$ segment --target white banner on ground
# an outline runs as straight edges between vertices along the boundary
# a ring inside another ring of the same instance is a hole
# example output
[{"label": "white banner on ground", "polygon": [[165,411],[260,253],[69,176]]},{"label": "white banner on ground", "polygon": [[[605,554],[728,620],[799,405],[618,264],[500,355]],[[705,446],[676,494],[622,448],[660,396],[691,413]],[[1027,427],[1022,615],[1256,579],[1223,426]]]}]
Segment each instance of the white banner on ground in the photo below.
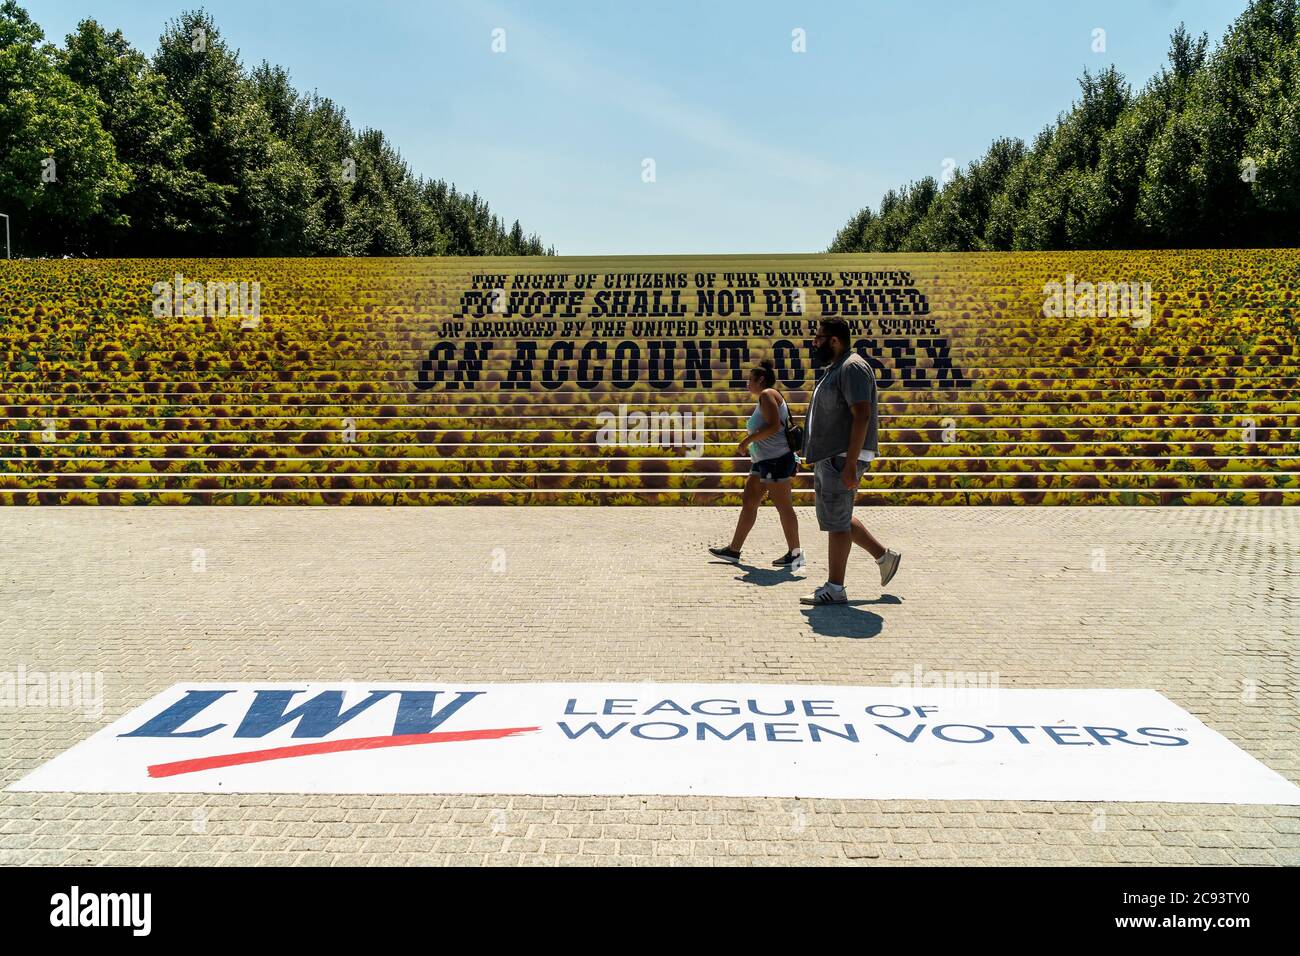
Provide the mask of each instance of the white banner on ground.
[{"label": "white banner on ground", "polygon": [[1300,805],[1300,789],[1155,691],[1110,689],[892,688],[798,685],[662,684],[179,683],[10,786],[11,791],[692,795],[961,800],[1131,801]]}]

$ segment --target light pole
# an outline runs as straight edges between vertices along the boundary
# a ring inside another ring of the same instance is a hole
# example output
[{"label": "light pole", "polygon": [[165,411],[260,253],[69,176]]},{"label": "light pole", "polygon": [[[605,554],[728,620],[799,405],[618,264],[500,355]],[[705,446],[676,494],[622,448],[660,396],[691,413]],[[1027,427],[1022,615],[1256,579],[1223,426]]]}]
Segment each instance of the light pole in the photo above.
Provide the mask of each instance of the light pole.
[{"label": "light pole", "polygon": [[6,257],[7,259],[11,258],[10,253],[9,217],[7,214],[0,213],[0,217],[4,218],[5,222],[6,242]]}]

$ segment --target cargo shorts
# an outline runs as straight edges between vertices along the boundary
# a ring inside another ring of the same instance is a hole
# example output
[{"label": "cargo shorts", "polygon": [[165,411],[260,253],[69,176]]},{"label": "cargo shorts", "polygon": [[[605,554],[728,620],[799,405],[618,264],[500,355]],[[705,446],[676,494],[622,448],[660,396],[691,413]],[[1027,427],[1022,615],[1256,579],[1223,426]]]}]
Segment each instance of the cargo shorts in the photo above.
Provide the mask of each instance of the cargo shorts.
[{"label": "cargo shorts", "polygon": [[820,530],[830,532],[846,532],[850,530],[858,483],[870,466],[870,462],[856,461],[856,480],[853,490],[846,490],[841,483],[843,469],[846,463],[845,455],[817,462],[814,469],[815,510]]}]

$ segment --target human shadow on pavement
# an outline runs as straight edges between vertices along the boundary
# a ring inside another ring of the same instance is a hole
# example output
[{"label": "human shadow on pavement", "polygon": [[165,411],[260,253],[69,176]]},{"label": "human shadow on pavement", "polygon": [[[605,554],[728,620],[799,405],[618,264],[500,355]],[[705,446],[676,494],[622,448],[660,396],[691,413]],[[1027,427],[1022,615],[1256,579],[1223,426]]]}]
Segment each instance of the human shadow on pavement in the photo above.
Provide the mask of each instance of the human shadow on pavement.
[{"label": "human shadow on pavement", "polygon": [[850,600],[844,604],[817,606],[805,606],[801,609],[811,629],[820,635],[856,639],[870,639],[881,633],[885,619],[873,612],[860,609],[864,605],[900,605],[903,599],[886,593],[875,600]]},{"label": "human shadow on pavement", "polygon": [[804,578],[797,577],[786,569],[778,568],[760,568],[741,564],[736,566],[746,572],[746,573],[734,579],[744,583],[753,584],[766,587],[784,583],[797,582],[804,580]]},{"label": "human shadow on pavement", "polygon": [[766,587],[784,583],[800,581],[804,579],[794,576],[789,570],[782,568],[763,568],[743,563],[720,560],[711,560],[708,564],[729,566],[745,572],[733,579],[741,582]]}]

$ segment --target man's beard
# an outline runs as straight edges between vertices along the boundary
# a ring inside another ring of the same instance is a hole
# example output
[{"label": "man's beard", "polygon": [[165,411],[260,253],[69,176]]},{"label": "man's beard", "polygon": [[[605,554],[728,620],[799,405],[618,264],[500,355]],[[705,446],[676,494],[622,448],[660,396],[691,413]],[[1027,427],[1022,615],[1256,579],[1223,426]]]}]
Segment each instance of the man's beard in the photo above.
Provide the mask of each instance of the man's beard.
[{"label": "man's beard", "polygon": [[814,356],[818,364],[822,366],[830,364],[834,358],[834,353],[830,343],[825,343],[814,347]]}]

